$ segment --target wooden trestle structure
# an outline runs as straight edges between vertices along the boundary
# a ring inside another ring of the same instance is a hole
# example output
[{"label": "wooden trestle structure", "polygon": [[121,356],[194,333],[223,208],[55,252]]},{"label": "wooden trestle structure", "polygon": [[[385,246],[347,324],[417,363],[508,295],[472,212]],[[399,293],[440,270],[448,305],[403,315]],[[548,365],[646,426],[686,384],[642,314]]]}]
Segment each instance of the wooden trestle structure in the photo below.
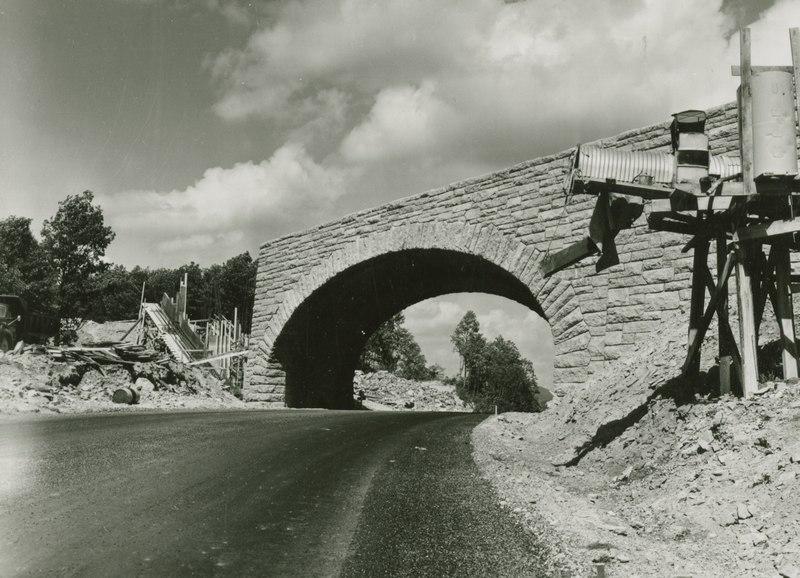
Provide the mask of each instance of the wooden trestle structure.
[{"label": "wooden trestle structure", "polygon": [[[644,168],[632,179],[628,176],[616,178],[618,172],[630,175],[631,158],[620,159],[617,167],[600,166],[599,162],[612,154],[604,149],[577,150],[567,186],[568,199],[574,194],[589,194],[598,196],[588,237],[545,259],[542,270],[548,276],[591,254],[601,253],[597,271],[619,262],[613,240],[618,231],[629,227],[642,212],[643,199],[652,201],[647,223],[651,229],[690,236],[683,252],[694,251],[687,354],[682,368],[685,375],[697,374],[700,367],[700,352],[708,329],[716,315],[719,331],[720,393],[730,392],[732,369],[746,398],[758,391],[757,340],[768,298],[771,303],[780,329],[784,379],[798,377],[798,352],[791,293],[800,291],[800,277],[791,275],[791,253],[800,249],[800,205],[797,146],[796,111],[800,109],[800,29],[790,29],[793,66],[752,66],[750,59],[750,30],[740,31],[740,66],[732,66],[732,73],[742,78],[738,94],[739,113],[740,167],[732,159],[711,159],[704,130],[705,114],[699,110],[674,114],[671,182],[656,174],[662,159],[651,153],[627,153]],[[735,275],[738,318],[738,343],[728,316],[729,280]],[[708,266],[712,240],[716,248],[716,280]]]}]

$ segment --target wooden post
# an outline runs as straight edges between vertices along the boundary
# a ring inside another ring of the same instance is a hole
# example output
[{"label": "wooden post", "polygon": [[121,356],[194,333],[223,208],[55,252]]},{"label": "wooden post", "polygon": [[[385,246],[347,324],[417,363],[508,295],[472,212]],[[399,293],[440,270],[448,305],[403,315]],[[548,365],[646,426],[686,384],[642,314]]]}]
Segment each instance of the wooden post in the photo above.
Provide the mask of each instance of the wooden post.
[{"label": "wooden post", "polygon": [[759,340],[759,334],[761,323],[763,316],[763,309],[766,302],[766,298],[762,299],[767,292],[767,284],[769,276],[767,269],[762,245],[758,244],[753,244],[749,251],[750,277],[754,306],[754,331],[757,347]]},{"label": "wooden post", "polygon": [[721,296],[718,302],[717,310],[718,326],[718,349],[720,373],[720,396],[729,393],[731,388],[730,376],[731,356],[731,344],[724,326],[729,324],[728,319],[729,306],[728,297],[728,280],[721,277],[727,258],[727,234],[722,230],[717,236],[716,241],[718,282],[721,286]]},{"label": "wooden post", "polygon": [[793,71],[795,86],[795,95],[796,109],[800,110],[796,107],[800,107],[800,94],[798,94],[798,88],[800,88],[800,28],[790,28],[790,40],[793,65]]},{"label": "wooden post", "polygon": [[798,367],[796,337],[794,323],[792,297],[790,285],[790,254],[788,246],[784,243],[777,243],[772,246],[771,251],[777,252],[775,256],[775,275],[777,295],[776,304],[776,313],[780,328],[782,346],[783,378],[798,377]]},{"label": "wooden post", "polygon": [[[689,326],[687,347],[690,348],[694,342],[705,308],[705,282],[703,274],[707,266],[707,262],[709,247],[709,240],[706,238],[699,239],[695,242],[694,253],[692,283]],[[700,368],[701,352],[698,350],[687,369],[687,373],[697,374]]]},{"label": "wooden post", "polygon": [[739,328],[741,348],[743,381],[742,386],[744,398],[750,398],[758,389],[757,347],[756,342],[754,312],[754,304],[751,279],[752,275],[750,259],[751,250],[745,245],[740,245],[737,252],[736,267],[736,275],[739,321]]},{"label": "wooden post", "polygon": [[753,131],[752,122],[751,55],[750,28],[745,28],[740,31],[740,50],[741,82],[739,92],[739,110],[740,148],[743,180],[745,193],[750,194],[755,193],[753,178]]}]

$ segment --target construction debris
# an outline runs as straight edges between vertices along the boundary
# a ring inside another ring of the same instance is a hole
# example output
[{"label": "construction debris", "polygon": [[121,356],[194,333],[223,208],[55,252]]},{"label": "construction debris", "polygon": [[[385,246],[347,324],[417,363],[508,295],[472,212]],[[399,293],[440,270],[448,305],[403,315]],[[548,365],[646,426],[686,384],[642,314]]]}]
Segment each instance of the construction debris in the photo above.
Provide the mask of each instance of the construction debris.
[{"label": "construction debris", "polygon": [[99,365],[116,364],[130,364],[146,362],[166,363],[170,358],[159,352],[140,345],[125,343],[96,343],[89,345],[74,347],[56,347],[50,346],[46,347],[46,353],[56,361],[71,361],[75,362],[82,361]]},{"label": "construction debris", "polygon": [[113,343],[95,343],[81,347],[58,347],[35,345],[21,345],[16,353],[0,354],[0,413],[37,412],[66,413],[94,411],[117,411],[130,407],[146,409],[171,408],[204,408],[243,407],[243,403],[224,387],[223,383],[207,370],[190,367],[170,359],[168,355],[140,345]]},{"label": "construction debris", "polygon": [[458,397],[453,385],[444,384],[438,381],[415,381],[402,378],[385,371],[380,371],[372,373],[364,373],[356,371],[354,379],[354,392],[364,394],[358,396],[365,408],[374,410],[427,411],[469,411],[473,409]]}]

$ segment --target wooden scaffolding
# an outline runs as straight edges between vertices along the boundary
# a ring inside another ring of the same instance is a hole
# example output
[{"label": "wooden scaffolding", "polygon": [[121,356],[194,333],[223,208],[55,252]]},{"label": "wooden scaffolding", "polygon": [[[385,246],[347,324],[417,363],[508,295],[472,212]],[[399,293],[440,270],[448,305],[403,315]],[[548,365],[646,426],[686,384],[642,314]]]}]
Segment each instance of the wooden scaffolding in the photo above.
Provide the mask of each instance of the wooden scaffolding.
[{"label": "wooden scaffolding", "polygon": [[[731,391],[731,376],[737,377],[745,398],[758,392],[757,340],[767,301],[771,302],[780,330],[784,379],[798,378],[798,354],[792,302],[792,291],[800,291],[800,277],[791,275],[791,253],[800,248],[800,216],[800,180],[798,170],[796,111],[800,109],[800,29],[790,29],[792,66],[751,66],[749,30],[740,31],[740,66],[732,66],[732,73],[742,79],[738,93],[740,160],[710,157],[704,129],[705,115],[701,110],[674,114],[672,168],[664,167],[666,157],[647,153],[621,153],[629,156],[614,169],[614,161],[605,150],[577,151],[567,185],[567,199],[574,194],[590,194],[598,197],[587,238],[546,258],[541,269],[548,276],[591,254],[600,254],[597,271],[617,263],[614,239],[619,230],[628,228],[642,212],[642,200],[652,201],[647,223],[651,229],[690,236],[683,250],[694,252],[687,350],[683,371],[686,375],[699,372],[701,346],[715,315],[719,331],[720,393]],[[738,341],[728,317],[729,281],[734,275],[738,315]],[[716,248],[716,280],[708,266],[712,240]],[[642,169],[632,178],[629,173],[631,163]],[[593,154],[602,161],[583,162]]]}]

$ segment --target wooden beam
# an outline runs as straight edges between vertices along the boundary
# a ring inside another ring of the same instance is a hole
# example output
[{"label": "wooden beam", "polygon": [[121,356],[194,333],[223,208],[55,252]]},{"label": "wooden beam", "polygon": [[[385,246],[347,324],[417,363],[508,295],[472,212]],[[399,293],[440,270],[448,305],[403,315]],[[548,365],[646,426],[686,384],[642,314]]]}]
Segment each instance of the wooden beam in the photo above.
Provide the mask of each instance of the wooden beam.
[{"label": "wooden beam", "polygon": [[800,231],[800,218],[778,220],[755,224],[737,229],[734,235],[734,241],[737,242],[762,239],[775,236],[795,233]]},{"label": "wooden beam", "polygon": [[692,195],[686,196],[681,195],[679,201],[678,198],[653,200],[651,204],[651,214],[662,215],[680,215],[696,217],[698,212],[706,212],[721,213],[729,210],[732,204],[734,197],[715,196],[714,197],[696,196]]},{"label": "wooden beam", "polygon": [[[751,72],[759,73],[762,72],[778,71],[783,72],[793,72],[793,68],[791,66],[771,65],[760,65],[756,66],[751,66],[750,68]],[[741,76],[741,65],[731,65],[731,72],[732,76]]]},{"label": "wooden beam", "polygon": [[625,182],[616,181],[615,179],[605,179],[585,178],[575,181],[581,188],[581,192],[588,194],[598,195],[604,192],[610,192],[624,194],[650,200],[657,199],[667,199],[674,189],[671,187],[652,185],[647,185]]},{"label": "wooden beam", "polygon": [[714,211],[718,212],[730,209],[732,203],[733,197],[729,196],[699,196],[676,189],[670,197],[671,206],[674,211]]},{"label": "wooden beam", "polygon": [[752,268],[751,257],[752,249],[745,245],[739,246],[736,262],[737,298],[738,304],[740,344],[741,349],[743,378],[742,387],[744,397],[748,398],[755,394],[758,388],[757,347],[754,313],[754,304],[752,288]]},{"label": "wooden beam", "polygon": [[727,285],[727,280],[731,273],[735,259],[735,253],[731,251],[728,256],[715,291],[707,306],[704,314],[697,326],[696,332],[687,352],[687,356],[682,368],[683,373],[687,373],[693,365],[695,356],[699,353],[700,347],[717,307],[718,302],[722,295],[722,288]]},{"label": "wooden beam", "polygon": [[783,378],[798,377],[798,355],[794,323],[792,299],[789,280],[790,270],[790,253],[787,245],[774,245],[771,249],[771,257],[773,252],[776,254],[775,261],[776,298],[776,311],[781,335],[783,370]]},{"label": "wooden beam", "polygon": [[212,363],[217,361],[245,355],[249,352],[246,350],[239,351],[234,351],[195,361],[185,364],[188,366],[194,366],[208,363]]},{"label": "wooden beam", "polygon": [[795,27],[790,29],[790,41],[793,65],[792,66],[792,71],[794,76],[795,98],[795,108],[800,105],[800,28]]},{"label": "wooden beam", "polygon": [[556,273],[589,256],[599,252],[597,245],[588,237],[583,239],[555,253],[544,258],[540,267],[543,276],[547,277]]},{"label": "wooden beam", "polygon": [[[709,247],[709,242],[707,238],[697,242],[694,248],[692,282],[687,348],[691,348],[697,335],[704,311],[705,299],[705,277],[704,272],[708,272],[707,262]],[[700,367],[702,341],[700,341],[697,351],[689,365],[684,368],[685,373],[698,374]]]},{"label": "wooden beam", "polygon": [[648,216],[648,224],[649,228],[654,230],[674,233],[694,236],[699,234],[700,232],[697,226],[695,225],[680,221],[665,220],[663,215],[651,215]]},{"label": "wooden beam", "polygon": [[740,49],[741,83],[739,89],[739,116],[740,148],[743,178],[745,193],[750,194],[755,192],[753,180],[753,137],[752,114],[751,61],[751,37],[749,28],[743,28],[740,32]]},{"label": "wooden beam", "polygon": [[[731,389],[730,376],[730,367],[732,356],[732,349],[735,349],[735,343],[728,319],[729,308],[728,299],[728,281],[720,279],[720,296],[717,307],[718,330],[718,353],[720,361],[720,396],[729,393]],[[723,231],[719,231],[716,238],[717,270],[718,274],[724,270],[728,255],[727,240],[727,234]],[[740,374],[741,363],[737,370]],[[727,372],[722,372],[724,367]]]},{"label": "wooden beam", "polygon": [[755,300],[755,320],[757,335],[757,339],[764,311],[770,288],[774,286],[774,278],[773,273],[775,266],[776,253],[771,250],[768,260],[764,255],[763,251],[759,250],[758,254],[761,264],[758,271],[754,270],[754,285],[753,285]]}]

